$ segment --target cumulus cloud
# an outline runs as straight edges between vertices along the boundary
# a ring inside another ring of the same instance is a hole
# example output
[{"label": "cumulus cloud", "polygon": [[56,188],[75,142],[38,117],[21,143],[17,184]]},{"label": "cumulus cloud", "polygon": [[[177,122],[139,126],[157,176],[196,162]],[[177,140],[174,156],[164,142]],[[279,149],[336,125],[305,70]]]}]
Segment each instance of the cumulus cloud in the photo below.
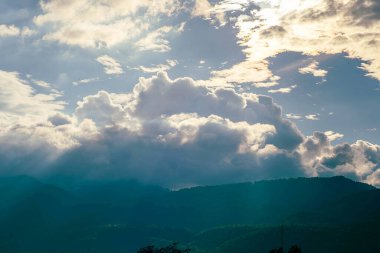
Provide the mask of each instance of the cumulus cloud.
[{"label": "cumulus cloud", "polygon": [[335,146],[331,145],[329,138],[326,134],[317,132],[312,136],[307,137],[304,143],[300,147],[300,152],[304,166],[307,167],[317,175],[322,176],[343,175],[358,181],[366,182],[379,187],[379,182],[378,178],[380,166],[380,146],[376,145],[360,140],[352,144],[340,144]]},{"label": "cumulus cloud", "polygon": [[[45,175],[54,175],[62,173],[68,176],[109,178],[116,177],[135,178],[149,182],[158,183],[168,186],[192,185],[210,183],[217,183],[294,175],[305,175],[306,173],[292,154],[303,140],[302,136],[293,124],[281,117],[281,109],[268,97],[251,94],[240,95],[229,89],[210,89],[199,85],[191,78],[170,79],[166,74],[161,72],[156,76],[146,79],[141,79],[132,92],[125,94],[114,94],[102,91],[94,95],[85,97],[78,105],[73,116],[54,114],[38,125],[44,133],[36,142],[44,145],[51,159],[43,166]],[[25,148],[30,148],[29,154],[34,154],[38,145],[26,145]],[[26,129],[31,133],[38,127],[34,125]],[[4,132],[4,139],[8,137],[10,132]],[[48,145],[54,145],[50,150]],[[72,172],[70,168],[77,168]],[[279,164],[288,165],[283,167]]]},{"label": "cumulus cloud", "polygon": [[113,58],[107,55],[102,55],[104,56],[101,56],[96,59],[98,62],[104,66],[104,70],[106,74],[111,75],[117,74],[116,75],[124,73],[124,72],[119,62]]},{"label": "cumulus cloud", "polygon": [[0,130],[0,161],[3,166],[2,174],[21,172],[48,177],[63,176],[80,180],[93,179],[133,178],[147,182],[172,187],[179,187],[187,185],[213,184],[283,177],[329,175],[345,175],[361,181],[377,184],[380,159],[380,147],[360,140],[353,144],[332,145],[331,141],[341,136],[331,131],[326,133],[315,132],[313,136],[303,136],[294,124],[282,116],[282,110],[270,97],[248,93],[239,94],[228,88],[209,88],[189,78],[170,79],[166,73],[161,72],[150,78],[141,78],[132,91],[124,94],[116,94],[102,91],[84,98],[79,102],[73,115],[55,113],[31,125],[16,123]]},{"label": "cumulus cloud", "polygon": [[80,119],[90,119],[94,122],[101,125],[111,124],[115,124],[117,121],[121,121],[123,117],[124,113],[122,106],[118,104],[113,103],[110,96],[107,92],[103,91],[99,91],[96,95],[92,96],[88,96],[83,99],[83,101],[78,102],[78,106],[75,111],[75,115]]}]

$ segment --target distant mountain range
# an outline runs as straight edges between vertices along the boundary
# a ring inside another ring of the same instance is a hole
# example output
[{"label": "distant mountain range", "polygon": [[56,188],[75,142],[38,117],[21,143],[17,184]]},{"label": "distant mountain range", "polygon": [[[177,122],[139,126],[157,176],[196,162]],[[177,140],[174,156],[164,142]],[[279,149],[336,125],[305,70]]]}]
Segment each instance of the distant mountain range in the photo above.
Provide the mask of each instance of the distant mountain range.
[{"label": "distant mountain range", "polygon": [[144,185],[134,181],[121,181],[90,185],[74,190],[67,190],[41,182],[31,177],[21,176],[9,178],[0,178],[0,252],[5,253],[90,252],[135,252],[139,248],[150,244],[165,245],[174,241],[191,248],[193,252],[264,252],[280,246],[280,225],[284,225],[286,248],[296,243],[306,252],[380,252],[380,245],[377,240],[380,236],[380,190],[366,184],[354,182],[343,177],[286,179],[226,185],[197,187],[174,191],[155,186]]}]

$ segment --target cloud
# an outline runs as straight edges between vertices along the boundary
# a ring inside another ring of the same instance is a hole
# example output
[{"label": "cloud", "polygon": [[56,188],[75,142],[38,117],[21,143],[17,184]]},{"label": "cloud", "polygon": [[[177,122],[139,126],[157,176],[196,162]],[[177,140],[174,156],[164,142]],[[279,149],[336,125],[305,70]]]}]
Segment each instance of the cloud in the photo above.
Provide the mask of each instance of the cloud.
[{"label": "cloud", "polygon": [[229,86],[232,84],[243,83],[250,83],[257,87],[270,87],[278,85],[277,81],[279,78],[272,75],[272,72],[268,68],[269,63],[265,60],[261,61],[244,61],[235,65],[228,69],[218,70],[210,72],[212,76],[211,80],[213,80],[212,83],[216,83],[220,85]]},{"label": "cloud", "polygon": [[306,115],[305,118],[306,119],[310,120],[315,121],[319,120],[318,115],[314,114],[308,114],[310,115]]},{"label": "cloud", "polygon": [[[171,186],[195,185],[200,184],[237,181],[250,177],[264,177],[269,174],[276,175],[275,171],[266,171],[265,166],[257,164],[259,159],[265,162],[264,157],[268,157],[276,151],[275,147],[263,145],[267,135],[273,134],[274,130],[272,126],[259,124],[250,126],[245,123],[235,123],[217,116],[199,117],[190,114],[180,114],[158,120],[146,121],[142,129],[136,132],[125,129],[111,129],[102,133],[102,137],[94,143],[83,143],[82,146],[63,156],[60,164],[66,165],[80,157],[97,157],[79,164],[81,169],[78,173],[83,173],[90,177],[118,177],[137,178],[144,181],[158,183],[162,185]],[[71,174],[72,170],[65,173]],[[294,171],[295,174],[303,173]]]},{"label": "cloud", "polygon": [[191,13],[192,17],[201,17],[205,19],[210,20],[214,23],[219,23],[217,24],[221,25],[225,24],[225,13],[222,11],[217,11],[215,7],[218,5],[216,3],[214,6],[207,0],[195,0],[193,8]]},{"label": "cloud", "polygon": [[150,21],[157,18],[162,15],[172,15],[179,7],[179,3],[175,0],[167,0],[161,1],[155,0],[127,1],[120,0],[108,1],[106,5],[102,2],[94,2],[90,0],[83,0],[63,2],[59,0],[40,1],[40,3],[43,13],[35,17],[34,21],[36,25],[48,27],[49,24],[54,24],[53,29],[50,29],[43,39],[53,41],[58,41],[59,43],[86,48],[94,48],[105,47],[109,48],[126,41],[130,41],[136,38],[151,27]]},{"label": "cloud", "polygon": [[29,122],[19,121],[17,123],[9,124],[1,129],[0,134],[0,163],[2,167],[1,175],[14,175],[25,174],[37,176],[51,171],[58,158],[82,143],[87,139],[94,139],[97,133],[97,130],[91,121],[85,120],[78,124],[68,116],[60,114],[50,116],[48,121],[41,118],[33,123]]},{"label": "cloud", "polygon": [[[290,122],[281,118],[281,108],[273,102],[272,98],[265,96],[259,96],[251,94],[238,95],[233,89],[219,89],[213,90],[198,84],[189,78],[183,78],[171,81],[165,73],[159,73],[157,77],[152,79],[142,79],[135,87],[133,91],[134,99],[128,103],[132,115],[141,118],[154,118],[163,115],[168,116],[183,113],[195,113],[200,116],[218,115],[218,116],[229,119],[235,122],[245,121],[251,124],[257,123],[270,124],[275,126],[279,135],[286,136],[290,148],[302,141],[300,134]],[[275,137],[272,142],[280,142]]]},{"label": "cloud", "polygon": [[168,59],[165,64],[160,64],[156,65],[146,66],[130,67],[129,69],[137,70],[141,71],[145,73],[151,73],[164,72],[169,70],[178,64],[179,63],[175,60],[172,60]]},{"label": "cloud", "polygon": [[18,36],[20,33],[20,29],[13,25],[7,25],[1,24],[0,27],[0,37],[14,36]]},{"label": "cloud", "polygon": [[34,84],[44,88],[51,88],[51,84],[48,83],[44,81],[40,80],[32,79],[32,81]]},{"label": "cloud", "polygon": [[84,101],[78,102],[78,106],[75,111],[75,115],[81,120],[85,119],[89,119],[96,123],[101,125],[114,124],[118,121],[122,120],[124,113],[123,109],[120,105],[113,103],[110,96],[107,92],[103,91],[99,91],[96,95],[92,96],[87,96],[82,100]]},{"label": "cloud", "polygon": [[32,30],[28,27],[26,27],[26,26],[21,29],[17,27],[14,25],[8,25],[0,24],[0,37],[9,37],[16,36],[29,37],[35,35],[37,32],[33,30]]},{"label": "cloud", "polygon": [[290,119],[301,119],[304,117],[302,115],[291,113],[287,114],[286,113],[286,117]]},{"label": "cloud", "polygon": [[[281,118],[281,110],[269,97],[246,94],[240,95],[229,89],[211,89],[197,85],[195,81],[189,78],[183,78],[172,80],[163,72],[149,79],[142,78],[131,93],[123,94],[114,94],[102,91],[94,95],[85,97],[79,102],[74,115],[55,114],[35,125],[22,127],[12,133],[17,135],[28,134],[28,140],[35,139],[35,145],[29,144],[24,146],[25,154],[36,155],[37,149],[43,146],[47,160],[26,158],[21,155],[6,161],[9,167],[27,168],[31,164],[24,161],[33,161],[44,169],[29,172],[33,174],[48,176],[61,175],[76,178],[89,178],[108,179],[117,177],[134,178],[148,182],[171,186],[191,185],[228,182],[293,175],[297,176],[306,174],[292,154],[303,139],[297,129],[288,121]],[[3,148],[4,155],[22,145],[21,137],[12,149]],[[4,140],[10,137],[12,132],[3,132]],[[44,133],[34,137],[36,129]],[[278,164],[286,164],[291,167],[283,167]]]},{"label": "cloud", "polygon": [[[320,120],[319,115],[320,114],[312,114],[304,115],[292,113],[285,114],[286,118],[297,120],[302,120],[304,119],[314,121]],[[336,134],[339,135],[338,133],[335,133],[331,131],[328,131],[324,133],[328,135]]]},{"label": "cloud", "polygon": [[[228,73],[246,77],[254,77],[255,67],[260,70],[261,78],[269,80],[273,75],[265,62],[283,52],[297,52],[310,56],[314,56],[322,54],[346,54],[348,58],[359,59],[363,62],[361,68],[365,70],[368,76],[380,80],[380,57],[377,52],[380,44],[380,36],[378,32],[380,28],[378,0],[359,1],[331,0],[322,0],[318,1],[310,0],[294,1],[290,4],[286,0],[273,1],[261,0],[234,5],[240,9],[230,8],[230,1],[224,1],[220,3],[218,9],[224,11],[226,22],[238,29],[237,36],[239,45],[243,47],[246,59],[228,69],[223,69],[213,74],[218,75],[224,75],[229,83],[256,82],[255,78],[238,78],[228,79]],[[322,70],[318,71],[312,68],[306,72],[321,76],[328,74]],[[250,9],[248,13],[246,8]]]},{"label": "cloud", "polygon": [[319,69],[319,64],[317,61],[313,61],[308,65],[299,69],[299,73],[304,74],[311,74],[316,77],[325,77],[328,73],[328,71],[321,69]]},{"label": "cloud", "polygon": [[48,118],[48,121],[54,125],[55,126],[60,126],[74,123],[74,119],[73,119],[69,116],[62,113],[58,113],[54,115],[53,115]]},{"label": "cloud", "polygon": [[289,93],[298,86],[296,85],[292,85],[292,86],[284,88],[277,89],[273,89],[267,91],[270,93]]},{"label": "cloud", "polygon": [[[53,90],[48,89],[47,92],[51,93],[39,93],[31,87],[31,85],[25,80],[21,79],[19,73],[15,72],[9,72],[0,70],[0,105],[1,113],[16,115],[25,115],[25,119],[28,116],[43,117],[64,109],[64,103],[58,100],[60,94]],[[40,80],[38,83],[42,84]],[[45,85],[46,88],[50,87]]]},{"label": "cloud", "polygon": [[352,23],[356,25],[371,26],[375,24],[380,20],[380,4],[378,1],[372,0],[371,0],[363,2],[364,1],[351,1],[349,5],[349,8],[346,9],[346,14],[351,17],[352,17],[351,22]]},{"label": "cloud", "polygon": [[111,75],[116,75],[124,73],[124,72],[119,62],[113,58],[107,55],[105,55],[98,57],[96,60],[101,64],[104,66],[104,70],[106,74]]},{"label": "cloud", "polygon": [[345,136],[342,134],[331,131],[327,131],[323,133],[327,136],[327,137],[330,142],[343,138]]},{"label": "cloud", "polygon": [[212,6],[208,0],[196,0],[192,11],[192,16],[195,17],[200,16],[198,17],[210,18],[211,16],[211,12]]},{"label": "cloud", "polygon": [[[130,178],[171,187],[178,187],[192,185],[215,184],[284,177],[306,176],[344,175],[357,180],[378,184],[378,171],[380,163],[380,147],[363,141],[352,144],[331,145],[331,141],[340,137],[340,134],[330,131],[323,133],[316,132],[313,136],[303,136],[294,124],[282,117],[282,110],[270,97],[248,93],[239,94],[228,88],[209,88],[189,78],[170,79],[166,73],[161,72],[150,78],[141,78],[131,92],[118,94],[101,91],[94,95],[86,96],[79,102],[73,115],[56,112],[31,124],[26,124],[22,122],[12,123],[0,130],[0,163],[3,169],[1,174],[26,173],[48,178],[64,178],[74,180],[104,180],[120,178]],[[14,78],[18,78],[17,74],[8,74]],[[0,115],[4,123],[6,115]]]},{"label": "cloud", "polygon": [[80,23],[68,26],[64,26],[60,29],[54,32],[44,35],[42,39],[49,41],[58,41],[59,43],[74,46],[79,46],[85,48],[94,48],[111,47],[128,40],[136,37],[147,28],[141,27],[141,23],[136,25],[132,20],[125,20],[115,21],[112,25],[104,24]]},{"label": "cloud", "polygon": [[252,2],[254,1],[246,0],[233,1],[229,0],[219,1],[199,0],[195,0],[193,8],[191,13],[192,17],[201,17],[207,20],[209,20],[214,24],[219,26],[223,26],[227,24],[228,19],[236,17],[234,14],[240,11],[249,13],[253,9],[258,7]]},{"label": "cloud", "polygon": [[163,52],[167,52],[171,50],[170,43],[165,37],[168,36],[169,33],[174,32],[182,32],[183,28],[183,24],[178,27],[166,26],[161,27],[154,31],[146,35],[146,36],[135,43],[135,47],[140,51],[144,51]]},{"label": "cloud", "polygon": [[72,82],[72,84],[76,86],[80,85],[89,84],[89,83],[99,81],[99,78],[97,77],[95,78],[89,78],[83,79],[76,81]]},{"label": "cloud", "polygon": [[378,178],[380,166],[380,146],[359,140],[352,144],[340,144],[335,146],[331,145],[328,137],[323,133],[316,132],[313,136],[308,137],[300,147],[300,154],[303,160],[304,166],[315,171],[316,175],[322,176],[343,175],[358,181],[364,182],[379,186],[379,182]]},{"label": "cloud", "polygon": [[30,28],[25,26],[25,28],[24,26],[20,32],[20,35],[23,37],[30,37],[37,34],[38,32],[38,31],[30,29]]},{"label": "cloud", "polygon": [[288,150],[292,149],[302,141],[302,136],[291,122],[281,117],[281,108],[272,101],[271,97],[248,94],[239,95],[234,90],[228,89],[220,89],[212,90],[202,85],[199,85],[190,78],[183,78],[174,80],[170,80],[165,73],[159,73],[157,77],[150,79],[142,79],[135,87],[133,91],[133,96],[129,102],[126,109],[130,110],[130,114],[141,119],[149,119],[159,117],[163,115],[169,116],[184,113],[195,113],[202,117],[206,117],[210,115],[217,115],[223,118],[229,119],[235,122],[245,121],[251,124],[260,123],[274,125],[276,128],[277,135],[271,137],[268,141],[269,143]]}]

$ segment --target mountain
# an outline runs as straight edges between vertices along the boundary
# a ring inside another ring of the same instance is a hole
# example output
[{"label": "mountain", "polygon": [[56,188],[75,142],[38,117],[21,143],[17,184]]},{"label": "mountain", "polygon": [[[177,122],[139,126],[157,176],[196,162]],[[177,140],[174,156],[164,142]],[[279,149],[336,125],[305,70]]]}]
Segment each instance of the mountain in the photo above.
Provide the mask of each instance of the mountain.
[{"label": "mountain", "polygon": [[279,225],[284,224],[287,245],[298,244],[309,252],[359,252],[375,252],[380,250],[376,240],[380,233],[377,228],[380,223],[380,190],[369,185],[352,181],[343,177],[286,179],[214,186],[205,186],[173,191],[156,186],[145,185],[135,181],[119,181],[87,185],[75,190],[67,190],[41,182],[31,177],[21,176],[10,178],[0,178],[0,252],[74,252],[135,252],[137,248],[152,244],[162,245],[177,241],[193,249],[193,252],[267,252],[271,249],[279,246]]}]

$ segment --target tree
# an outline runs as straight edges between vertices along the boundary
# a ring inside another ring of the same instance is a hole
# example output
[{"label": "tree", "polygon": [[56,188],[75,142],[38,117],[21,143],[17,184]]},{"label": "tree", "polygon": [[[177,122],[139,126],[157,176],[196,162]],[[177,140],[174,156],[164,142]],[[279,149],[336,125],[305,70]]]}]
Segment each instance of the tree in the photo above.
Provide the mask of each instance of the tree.
[{"label": "tree", "polygon": [[299,246],[295,245],[294,245],[289,249],[288,253],[302,253],[302,252]]},{"label": "tree", "polygon": [[149,246],[142,248],[137,251],[137,253],[186,253],[190,252],[190,249],[179,249],[177,243],[174,243],[170,245],[165,247],[159,248],[154,247],[156,246]]},{"label": "tree", "polygon": [[270,253],[284,253],[283,249],[281,246],[280,248],[271,250]]},{"label": "tree", "polygon": [[[295,245],[294,245],[289,249],[288,253],[302,253],[302,252],[299,246]],[[279,247],[281,248],[271,250],[270,253],[285,253],[282,247]]]}]

